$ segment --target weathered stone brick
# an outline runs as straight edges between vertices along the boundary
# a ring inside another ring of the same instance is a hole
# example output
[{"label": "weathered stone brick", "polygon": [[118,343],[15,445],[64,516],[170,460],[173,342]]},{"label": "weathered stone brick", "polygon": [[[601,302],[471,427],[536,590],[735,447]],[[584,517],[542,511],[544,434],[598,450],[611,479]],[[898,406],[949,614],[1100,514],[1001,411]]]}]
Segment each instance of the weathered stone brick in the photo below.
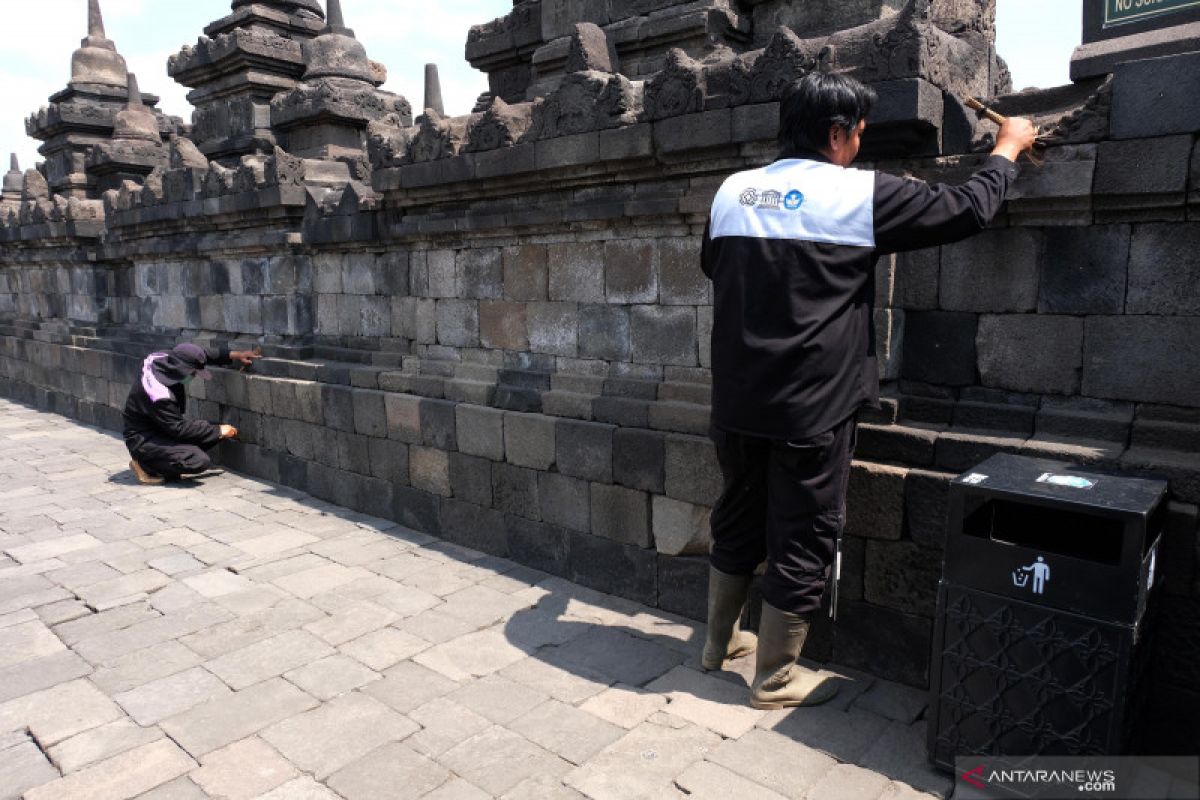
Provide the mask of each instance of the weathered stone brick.
[{"label": "weathered stone brick", "polygon": [[479,315],[480,341],[483,347],[519,351],[528,348],[526,308],[524,303],[485,300],[479,304]]},{"label": "weathered stone brick", "polygon": [[408,447],[402,443],[386,439],[371,437],[368,442],[368,446],[371,475],[395,484],[407,485],[409,478]]},{"label": "weathered stone brick", "polygon": [[658,253],[653,240],[646,239],[608,241],[605,245],[605,294],[609,303],[654,303],[658,297]]},{"label": "weathered stone brick", "polygon": [[438,496],[421,490],[395,486],[393,490],[393,513],[390,517],[406,527],[429,534],[436,534],[439,529],[439,510],[440,500]]},{"label": "weathered stone brick", "polygon": [[695,366],[698,362],[696,310],[689,306],[636,306],[630,309],[631,324],[632,354],[634,362],[682,366]]},{"label": "weathered stone brick", "polygon": [[659,302],[668,305],[703,305],[711,303],[711,283],[702,271],[700,261],[700,240],[694,236],[659,240]]},{"label": "weathered stone brick", "polygon": [[1128,285],[1125,313],[1134,314],[1199,316],[1200,312],[1200,287],[1196,279],[1196,253],[1200,251],[1200,225],[1193,224],[1183,225],[1155,224],[1137,226],[1134,230],[1129,258]]},{"label": "weathered stone brick", "polygon": [[[1069,394],[1077,394],[1080,385],[1084,323],[1082,318],[1050,315],[985,315],[980,316],[977,338],[979,369],[983,385],[1018,392]],[[1029,353],[1038,353],[1037,359],[1030,359]]]},{"label": "weathered stone brick", "polygon": [[582,533],[571,533],[568,555],[570,579],[578,583],[639,602],[649,604],[655,602],[658,593],[657,570],[657,555],[655,551],[622,544],[600,537]]},{"label": "weathered stone brick", "polygon": [[504,248],[503,255],[503,286],[505,299],[513,301],[543,301],[548,299],[548,253],[545,245],[521,245]]},{"label": "weathered stone brick", "polygon": [[421,398],[419,404],[419,421],[422,443],[444,450],[457,450],[456,416],[456,403],[450,401],[427,398]]},{"label": "weathered stone brick", "polygon": [[847,533],[864,538],[896,540],[901,538],[904,519],[904,487],[907,470],[899,467],[856,461],[852,463],[847,498],[847,519],[845,529]]},{"label": "weathered stone brick", "polygon": [[435,448],[412,446],[410,450],[409,458],[410,470],[410,483],[416,489],[445,497],[452,496],[449,472],[449,461],[447,452]]},{"label": "weathered stone brick", "polygon": [[1023,227],[988,231],[959,243],[942,248],[940,280],[940,308],[950,311],[1028,312],[1036,309],[1038,297],[1038,267],[1041,244],[1040,232]]},{"label": "weathered stone brick", "polygon": [[937,587],[941,574],[941,551],[922,547],[912,542],[871,540],[866,542],[866,557],[864,579],[864,597],[869,602],[906,612],[932,617],[936,606]]},{"label": "weathered stone brick", "polygon": [[391,297],[391,335],[410,339],[423,343],[436,343],[436,300],[416,297]]},{"label": "weathered stone brick", "polygon": [[556,575],[565,575],[569,572],[568,553],[570,535],[567,531],[554,525],[530,520],[520,517],[508,515],[503,518],[510,557],[522,564]]},{"label": "weathered stone brick", "polygon": [[[376,258],[373,254],[357,253],[348,253],[342,260],[342,290],[345,294],[368,295],[375,294],[377,290],[376,281]],[[245,276],[245,270],[243,266],[243,280]]]},{"label": "weathered stone brick", "polygon": [[934,247],[905,253],[898,254],[893,289],[892,303],[895,307],[913,310],[933,310],[938,307],[939,279],[941,264],[941,248]]},{"label": "weathered stone brick", "polygon": [[622,306],[617,306],[594,304],[584,304],[579,307],[579,323],[578,334],[579,356],[583,358],[593,358],[627,362],[631,354],[631,336],[629,310]]},{"label": "weathered stone brick", "polygon": [[504,412],[498,409],[463,403],[456,406],[456,439],[459,450],[465,454],[480,456],[497,461],[504,460]]},{"label": "weathered stone brick", "polygon": [[422,443],[420,406],[422,398],[406,394],[386,393],[384,397],[385,413],[389,438],[398,440],[412,444]]},{"label": "weathered stone brick", "polygon": [[652,510],[654,545],[658,552],[667,555],[706,555],[711,547],[710,508],[681,501],[659,495],[653,497]]},{"label": "weathered stone brick", "polygon": [[613,475],[615,483],[653,493],[662,493],[665,489],[665,434],[661,432],[635,429],[619,429],[614,432],[613,445]]},{"label": "weathered stone brick", "polygon": [[650,511],[649,494],[640,491],[606,484],[593,484],[590,491],[591,503],[591,533],[625,544],[647,547],[651,545],[650,530]]},{"label": "weathered stone brick", "polygon": [[673,434],[665,438],[665,493],[670,497],[700,505],[712,505],[720,495],[723,487],[722,475],[713,442],[705,437]]},{"label": "weathered stone brick", "polygon": [[339,432],[336,441],[338,456],[338,468],[344,471],[360,474],[368,474],[370,470],[369,449],[369,437],[346,432]]},{"label": "weathered stone brick", "polygon": [[440,535],[450,541],[492,555],[504,556],[508,555],[507,533],[504,523],[504,516],[497,511],[457,500],[443,499],[440,504]]},{"label": "weathered stone brick", "polygon": [[944,545],[947,521],[949,484],[954,474],[912,469],[907,472],[904,483],[904,510],[909,536],[917,543],[926,547],[940,548]]},{"label": "weathered stone brick", "polygon": [[430,250],[425,255],[425,260],[427,267],[427,288],[428,296],[438,298],[454,298],[460,296],[457,284],[456,253],[451,250]]},{"label": "weathered stone brick", "polygon": [[1101,142],[1098,146],[1094,190],[1096,195],[1136,196],[1141,195],[1178,195],[1178,199],[1171,201],[1171,205],[1182,205],[1188,177],[1188,162],[1193,138],[1188,134],[1158,138],[1151,140],[1111,141]]},{"label": "weathered stone brick", "polygon": [[573,303],[561,302],[529,303],[526,309],[529,345],[531,352],[543,353],[560,356],[575,357],[578,351],[577,341],[578,319],[577,306]]},{"label": "weathered stone brick", "polygon": [[1083,394],[1093,397],[1194,406],[1200,404],[1200,351],[1194,346],[1200,334],[1200,317],[1160,317],[1125,315],[1088,317],[1085,321]]},{"label": "weathered stone brick", "polygon": [[504,425],[505,456],[509,463],[538,470],[547,470],[554,464],[556,449],[556,422],[554,418],[536,414],[528,414],[513,412],[505,412]]},{"label": "weathered stone brick", "polygon": [[383,393],[366,390],[353,390],[353,403],[355,430],[361,434],[374,437],[388,437],[388,428]]},{"label": "weathered stone brick", "polygon": [[470,248],[458,252],[456,265],[459,294],[463,298],[486,299],[496,299],[503,296],[503,265],[500,248]]},{"label": "weathered stone brick", "polygon": [[323,418],[326,426],[339,431],[354,431],[354,392],[347,387],[326,384],[322,386]]},{"label": "weathered stone brick", "polygon": [[1048,227],[1046,231],[1038,309],[1042,313],[1097,314],[1120,314],[1124,309],[1130,242],[1130,227],[1125,225],[1083,227],[1067,226]]},{"label": "weathered stone brick", "polygon": [[560,527],[583,532],[590,531],[590,495],[588,482],[556,473],[543,472],[538,474],[538,492],[540,504],[541,518],[546,522]]},{"label": "weathered stone brick", "polygon": [[562,301],[600,303],[605,302],[605,255],[604,244],[599,242],[556,244],[547,246],[549,300]]},{"label": "weathered stone brick", "polygon": [[493,499],[492,488],[491,462],[486,459],[466,455],[452,451],[448,456],[448,466],[451,489],[454,497],[467,502],[486,507],[492,506]]},{"label": "weathered stone brick", "polygon": [[603,483],[612,483],[612,445],[615,426],[605,424],[573,420],[559,419],[556,423],[555,435],[556,443],[556,462],[560,473]]},{"label": "weathered stone brick", "polygon": [[442,299],[437,302],[436,312],[437,338],[439,344],[460,347],[471,347],[479,345],[479,306],[475,300]]},{"label": "weathered stone brick", "polygon": [[537,520],[541,519],[537,474],[536,471],[507,464],[495,463],[492,468],[493,505],[502,512]]},{"label": "weathered stone brick", "polygon": [[975,344],[978,320],[975,314],[929,311],[925,312],[907,312],[906,318],[901,375],[911,380],[946,386],[963,386],[975,383],[976,367],[976,351]]}]

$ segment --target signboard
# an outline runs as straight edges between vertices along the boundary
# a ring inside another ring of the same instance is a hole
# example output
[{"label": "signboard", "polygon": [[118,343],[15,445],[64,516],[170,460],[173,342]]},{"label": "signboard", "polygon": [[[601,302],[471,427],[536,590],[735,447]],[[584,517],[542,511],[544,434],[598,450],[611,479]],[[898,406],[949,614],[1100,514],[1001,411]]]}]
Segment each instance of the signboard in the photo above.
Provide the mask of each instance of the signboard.
[{"label": "signboard", "polygon": [[1200,8],[1200,0],[1104,0],[1104,27],[1143,20],[1148,18],[1192,8]]}]

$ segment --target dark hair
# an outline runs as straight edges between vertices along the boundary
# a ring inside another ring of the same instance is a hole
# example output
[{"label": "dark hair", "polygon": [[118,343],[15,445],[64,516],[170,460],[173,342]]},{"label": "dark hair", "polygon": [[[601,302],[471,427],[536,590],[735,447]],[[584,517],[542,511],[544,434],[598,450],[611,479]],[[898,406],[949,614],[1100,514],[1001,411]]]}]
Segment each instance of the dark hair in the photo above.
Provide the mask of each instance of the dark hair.
[{"label": "dark hair", "polygon": [[850,77],[836,73],[812,72],[793,82],[784,90],[780,107],[780,125],[779,140],[782,157],[790,157],[803,153],[816,153],[828,147],[830,128],[836,124],[849,132],[868,116],[877,98],[876,92]]}]

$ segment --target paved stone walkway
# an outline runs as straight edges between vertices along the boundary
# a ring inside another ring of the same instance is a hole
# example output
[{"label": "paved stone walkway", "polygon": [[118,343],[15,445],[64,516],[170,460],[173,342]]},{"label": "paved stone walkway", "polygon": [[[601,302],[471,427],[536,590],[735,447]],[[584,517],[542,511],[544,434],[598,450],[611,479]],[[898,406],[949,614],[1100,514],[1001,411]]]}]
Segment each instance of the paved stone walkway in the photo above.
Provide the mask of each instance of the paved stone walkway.
[{"label": "paved stone walkway", "polygon": [[841,696],[825,707],[765,713],[744,705],[747,662],[733,672],[706,675],[697,668],[703,632],[696,624],[327,504],[295,491],[227,473],[187,487],[142,487],[132,482],[122,442],[106,433],[0,400],[0,799],[229,798],[391,800],[410,798],[793,798],[842,800],[931,797],[949,792],[951,780],[927,768],[924,755],[924,693],[844,670]]}]

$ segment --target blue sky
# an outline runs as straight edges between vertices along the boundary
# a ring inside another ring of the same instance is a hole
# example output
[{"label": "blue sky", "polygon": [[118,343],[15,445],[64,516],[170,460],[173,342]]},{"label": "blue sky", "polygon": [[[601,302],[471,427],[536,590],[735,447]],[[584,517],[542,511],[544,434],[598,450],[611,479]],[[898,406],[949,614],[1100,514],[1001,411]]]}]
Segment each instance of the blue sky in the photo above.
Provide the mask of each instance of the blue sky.
[{"label": "blue sky", "polygon": [[[389,67],[388,89],[406,95],[417,106],[423,96],[423,64],[438,62],[448,112],[465,114],[486,86],[486,77],[466,64],[463,52],[468,27],[504,14],[513,7],[510,0],[398,0],[342,0],[347,24],[354,29],[371,57]],[[23,120],[67,84],[71,54],[86,33],[86,0],[39,0],[35,2],[4,1],[6,44],[0,51],[0,154],[16,150],[24,169],[37,160],[36,142],[24,135]],[[102,0],[107,32],[138,77],[143,90],[163,96],[162,108],[176,116],[191,116],[185,89],[166,77],[166,58],[185,44],[194,42],[205,25],[229,12],[230,0]],[[1080,39],[1080,2],[1076,0],[999,0],[998,47],[1013,71],[1015,87],[1058,85],[1067,81],[1069,55]]]}]

